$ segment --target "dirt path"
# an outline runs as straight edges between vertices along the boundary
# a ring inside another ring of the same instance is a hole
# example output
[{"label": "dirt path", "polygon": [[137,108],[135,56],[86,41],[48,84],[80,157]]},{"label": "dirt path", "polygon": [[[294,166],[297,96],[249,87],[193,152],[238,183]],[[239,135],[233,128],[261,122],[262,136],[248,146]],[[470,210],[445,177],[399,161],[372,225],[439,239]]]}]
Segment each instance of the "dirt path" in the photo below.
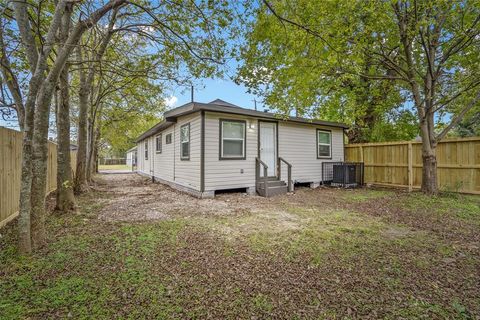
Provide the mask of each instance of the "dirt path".
[{"label": "dirt path", "polygon": [[[428,205],[422,209],[424,202],[430,200],[422,198],[421,194],[410,194],[401,191],[362,189],[343,189],[321,188],[313,190],[308,188],[295,189],[295,193],[268,198],[240,193],[230,193],[220,194],[212,199],[199,199],[160,183],[154,183],[149,179],[136,174],[102,174],[97,177],[97,190],[108,195],[98,200],[107,202],[99,214],[98,218],[105,221],[149,221],[162,220],[180,216],[197,218],[204,217],[263,215],[282,225],[289,226],[293,217],[289,212],[298,208],[309,208],[309,210],[336,211],[340,210],[360,213],[369,216],[377,217],[388,223],[406,225],[415,229],[434,233],[443,238],[449,238],[454,241],[479,241],[478,224],[472,224],[467,220],[458,219],[458,214],[462,215],[462,208],[456,213],[451,209],[462,205],[462,199],[437,198],[439,206],[430,208]],[[403,203],[415,203],[407,209]],[[480,211],[478,202],[476,211]],[[471,207],[469,211],[476,212]],[[253,227],[246,224],[246,228]]]},{"label": "dirt path", "polygon": [[268,206],[271,201],[257,196],[248,196],[242,193],[226,194],[218,196],[214,199],[199,199],[159,183],[152,183],[150,179],[133,174],[106,174],[98,176],[97,189],[109,195],[108,204],[100,211],[99,218],[108,221],[138,221],[167,219],[171,216],[186,215],[227,215],[255,211],[264,206]]}]

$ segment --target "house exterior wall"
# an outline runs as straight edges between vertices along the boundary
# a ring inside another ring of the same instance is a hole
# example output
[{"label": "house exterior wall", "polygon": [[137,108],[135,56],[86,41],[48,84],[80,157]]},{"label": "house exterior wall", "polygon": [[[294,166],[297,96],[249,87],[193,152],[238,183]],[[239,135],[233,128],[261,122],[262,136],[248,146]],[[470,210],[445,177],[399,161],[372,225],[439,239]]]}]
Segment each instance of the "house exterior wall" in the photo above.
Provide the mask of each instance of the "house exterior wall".
[{"label": "house exterior wall", "polygon": [[[263,119],[235,115],[231,114],[206,112],[205,117],[205,191],[255,187],[255,159],[258,155],[258,133],[259,123]],[[292,165],[292,181],[297,182],[312,182],[319,183],[322,178],[321,174],[322,162],[327,161],[344,161],[344,155],[343,132],[342,128],[296,123],[278,120],[278,156],[283,158]],[[220,132],[220,119],[246,120],[246,155],[245,160],[220,160],[220,142],[219,138]],[[332,159],[317,159],[317,129],[329,130],[332,134]],[[287,167],[282,162],[282,179],[286,181]]]},{"label": "house exterior wall", "polygon": [[[175,148],[178,148],[175,143],[174,138],[174,127],[176,126],[171,126],[160,133],[152,137],[155,148],[156,148],[156,137],[161,134],[162,144],[162,150],[160,154],[155,150],[153,155],[154,157],[154,176],[161,179],[168,181],[174,181],[174,169],[175,163],[174,154]],[[166,144],[166,137],[168,134],[172,134],[172,141],[170,144]]]},{"label": "house exterior wall", "polygon": [[[322,162],[344,161],[344,141],[342,128],[329,127],[280,121],[278,125],[279,152],[279,156],[283,158],[292,165],[292,180],[295,182],[320,182],[322,178]],[[331,151],[332,156],[331,159],[317,159],[317,129],[322,129],[331,131],[332,146]],[[283,163],[282,168],[282,176],[284,172],[286,180],[286,167]]]},{"label": "house exterior wall", "polygon": [[132,166],[133,152],[131,151],[129,152],[127,152],[126,157],[126,165],[131,167]]},{"label": "house exterior wall", "polygon": [[[151,136],[137,144],[137,150],[138,172],[144,175],[152,176],[183,190],[192,191],[197,195],[213,194],[214,190],[220,190],[240,188],[248,188],[255,191],[255,159],[258,155],[258,133],[260,118],[224,113],[205,111],[204,116],[205,128],[204,139],[204,190],[202,190],[201,177],[202,116],[200,112],[180,117],[175,124],[162,131],[162,153],[156,153],[156,144],[155,137],[159,134]],[[343,128],[296,123],[279,120],[277,130],[278,156],[292,164],[292,181],[297,182],[305,182],[320,183],[321,177],[322,161],[344,161]],[[220,159],[220,119],[231,120],[246,120],[246,142],[245,159],[235,160]],[[331,159],[317,159],[317,128],[331,131],[332,140]],[[190,123],[190,160],[182,160],[180,156],[180,126]],[[145,159],[144,144],[146,140],[149,147],[149,158]],[[282,168],[282,180],[286,181],[287,168],[283,163]],[[172,144],[166,144],[166,135],[172,133]]]},{"label": "house exterior wall", "polygon": [[[201,130],[201,116],[199,112],[193,114],[184,116],[179,118],[174,126],[174,133],[175,159],[174,178],[174,182],[183,186],[200,191],[200,164]],[[180,155],[180,130],[181,126],[188,123],[190,124],[190,156],[189,160],[181,160]]]},{"label": "house exterior wall", "polygon": [[[137,162],[138,160],[137,168],[137,172],[150,176],[152,174],[151,170],[152,170],[151,166],[152,164],[151,160],[152,160],[153,141],[152,137],[150,137],[144,140],[143,140],[137,144]],[[148,159],[145,159],[145,142],[149,143],[148,144]]]},{"label": "house exterior wall", "polygon": [[[257,119],[230,114],[206,112],[205,117],[205,190],[209,191],[227,189],[255,187],[255,158],[258,154],[257,147]],[[220,160],[220,139],[220,119],[242,120],[246,120],[246,155],[245,160]],[[253,124],[253,129],[248,128],[250,124]]]},{"label": "house exterior wall", "polygon": [[[195,191],[200,191],[200,148],[201,144],[200,139],[201,117],[199,112],[193,114],[179,117],[177,123],[156,134],[149,137],[137,144],[138,156],[138,165],[137,172],[144,175],[153,176],[165,182],[173,183]],[[182,160],[180,156],[180,128],[185,124],[190,124],[190,155],[189,160]],[[156,153],[156,136],[162,133],[162,153]],[[145,142],[147,140],[149,151],[148,159],[145,159]],[[172,144],[166,144],[166,136],[171,133],[172,135]]]}]

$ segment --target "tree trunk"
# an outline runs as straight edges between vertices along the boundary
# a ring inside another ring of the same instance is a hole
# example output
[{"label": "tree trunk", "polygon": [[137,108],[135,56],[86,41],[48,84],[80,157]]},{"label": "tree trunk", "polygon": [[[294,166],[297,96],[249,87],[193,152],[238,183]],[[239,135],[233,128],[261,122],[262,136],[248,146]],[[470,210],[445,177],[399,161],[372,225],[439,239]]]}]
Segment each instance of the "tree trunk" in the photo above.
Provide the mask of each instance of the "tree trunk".
[{"label": "tree trunk", "polygon": [[[87,152],[88,144],[88,130],[87,125],[90,96],[92,91],[95,73],[95,68],[91,65],[87,75],[84,70],[80,68],[79,110],[78,131],[78,142],[77,163],[75,185],[74,189],[76,193],[80,193],[88,189],[88,181],[91,176],[87,173],[90,169],[88,166],[89,152]],[[117,9],[114,9],[105,36],[102,40],[94,60],[99,61],[101,60],[106,50],[112,36],[112,32],[116,19]],[[78,56],[80,62],[84,61],[84,59],[81,45],[78,45]]]},{"label": "tree trunk", "polygon": [[62,72],[59,81],[60,86],[58,110],[57,113],[57,132],[58,145],[57,168],[57,182],[56,205],[56,210],[65,211],[75,210],[75,200],[73,190],[73,183],[71,162],[70,149],[70,113],[69,94],[68,67],[66,66]]},{"label": "tree trunk", "polygon": [[38,53],[28,17],[26,1],[19,1],[14,4],[14,13],[21,37],[21,42],[25,49],[32,77],[30,81],[27,97],[25,104],[24,129],[24,133],[22,147],[22,166],[19,207],[18,230],[19,236],[18,249],[20,254],[26,254],[31,253],[32,249],[31,240],[31,221],[30,217],[31,209],[31,197],[33,151],[32,144],[34,124],[34,113],[35,99],[40,83],[41,73],[37,69]]},{"label": "tree trunk", "polygon": [[422,175],[422,191],[427,194],[433,195],[438,193],[437,170],[437,161],[435,152],[432,154],[426,154],[422,153],[422,160],[423,164]]},{"label": "tree trunk", "polygon": [[424,121],[420,122],[420,131],[422,139],[422,160],[423,164],[422,171],[422,184],[421,189],[425,194],[434,195],[438,193],[437,172],[436,146],[436,142],[434,141],[433,130],[431,130],[431,126],[427,123],[432,120],[427,116]]},{"label": "tree trunk", "polygon": [[31,216],[31,236],[33,248],[38,248],[44,245],[46,240],[45,223],[46,209],[45,202],[47,171],[48,147],[48,131],[49,125],[50,105],[53,89],[56,83],[51,81],[45,83],[39,93],[37,100],[36,114],[34,127],[33,142],[33,175],[31,193],[31,201],[32,205]]},{"label": "tree trunk", "polygon": [[94,137],[94,123],[92,119],[92,118],[91,114],[88,120],[88,142],[87,163],[87,181],[90,182],[92,181],[93,172],[94,169],[92,165],[94,149],[95,138]]},{"label": "tree trunk", "polygon": [[97,126],[96,131],[93,148],[93,169],[92,169],[94,173],[98,173],[98,154],[100,135],[100,130],[99,126]]},{"label": "tree trunk", "polygon": [[[112,0],[93,13],[87,20],[83,20],[78,23],[58,53],[45,79],[45,74],[52,47],[55,41],[54,37],[58,30],[66,5],[72,6],[73,2],[59,1],[55,8],[54,14],[40,54],[37,55],[36,43],[32,35],[28,17],[26,0],[14,2],[15,16],[32,73],[29,83],[28,93],[25,105],[25,132],[23,150],[20,201],[19,235],[20,239],[19,252],[30,252],[32,247],[37,248],[45,242],[45,199],[48,149],[48,136],[50,105],[54,89],[68,57],[85,30],[97,23],[100,18],[113,8],[117,8],[126,2],[122,0]],[[30,230],[24,230],[30,220]],[[24,237],[30,231],[30,241]]]},{"label": "tree trunk", "polygon": [[[87,125],[88,107],[89,87],[85,73],[85,71],[80,68],[79,73],[80,80],[79,99],[79,111],[77,133],[78,145],[76,170],[74,190],[78,194],[86,191],[88,188],[86,177],[87,149]],[[79,61],[83,61],[83,52],[82,52],[81,43],[77,48]]]},{"label": "tree trunk", "polygon": [[30,217],[31,207],[31,198],[30,200],[32,181],[32,146],[33,128],[34,124],[33,120],[34,116],[33,110],[26,109],[24,127],[24,131],[22,151],[22,166],[21,177],[20,196],[19,207],[18,230],[19,235],[18,248],[20,254],[27,254],[32,251],[31,240],[31,235],[30,231],[31,227],[31,221]]},{"label": "tree trunk", "polygon": [[[73,185],[70,150],[70,107],[69,84],[69,66],[67,62],[64,67],[59,78],[59,89],[57,116],[57,136],[58,144],[57,167],[57,179],[56,210],[67,212],[75,209],[75,200],[73,192]],[[62,26],[59,33],[60,43],[64,43],[68,37],[71,14],[70,7],[67,7],[62,22]]]}]

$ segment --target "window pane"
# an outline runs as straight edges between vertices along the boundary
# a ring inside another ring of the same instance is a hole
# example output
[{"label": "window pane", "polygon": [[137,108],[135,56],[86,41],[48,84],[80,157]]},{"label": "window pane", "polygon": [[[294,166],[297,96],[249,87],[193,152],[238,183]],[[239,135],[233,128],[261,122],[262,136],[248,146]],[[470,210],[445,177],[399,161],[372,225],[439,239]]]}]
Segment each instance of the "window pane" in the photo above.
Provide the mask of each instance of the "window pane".
[{"label": "window pane", "polygon": [[156,139],[156,151],[161,152],[161,143],[162,139],[160,138],[163,136],[159,135],[161,136],[157,136]]},{"label": "window pane", "polygon": [[330,155],[330,146],[328,145],[319,145],[318,148],[319,152],[319,156],[322,157],[329,157]]},{"label": "window pane", "polygon": [[330,144],[330,133],[326,132],[318,131],[318,141],[319,143]]},{"label": "window pane", "polygon": [[186,158],[189,157],[189,143],[187,142],[181,144],[181,156],[182,158]]},{"label": "window pane", "polygon": [[232,138],[243,139],[244,137],[244,128],[245,124],[244,123],[236,122],[224,121],[223,124],[223,138]]},{"label": "window pane", "polygon": [[181,142],[187,142],[189,139],[189,126],[185,126],[181,128]]},{"label": "window pane", "polygon": [[226,157],[243,157],[243,141],[241,140],[224,140],[223,143],[223,156]]}]

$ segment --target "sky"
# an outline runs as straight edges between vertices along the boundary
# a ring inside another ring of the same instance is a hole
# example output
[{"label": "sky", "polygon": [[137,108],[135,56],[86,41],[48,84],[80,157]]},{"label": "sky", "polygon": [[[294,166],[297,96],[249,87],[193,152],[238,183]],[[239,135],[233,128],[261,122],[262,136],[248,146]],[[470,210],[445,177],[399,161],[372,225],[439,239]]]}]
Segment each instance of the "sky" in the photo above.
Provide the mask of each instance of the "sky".
[{"label": "sky", "polygon": [[[245,86],[235,84],[232,80],[212,79],[201,79],[201,86],[197,85],[194,89],[194,101],[206,103],[216,99],[220,99],[245,108],[254,109],[254,99],[256,99],[258,110],[263,111],[263,106],[260,97],[247,93],[247,89]],[[180,106],[191,101],[191,95],[190,88],[176,88],[167,93],[166,102],[169,109]],[[7,122],[0,118],[0,126],[2,126],[18,130],[16,123],[11,121]]]},{"label": "sky", "polygon": [[[254,109],[254,99],[256,99],[258,110],[263,111],[263,105],[260,97],[247,93],[247,88],[244,86],[235,84],[232,80],[212,79],[202,79],[202,85],[194,87],[194,101],[198,102],[207,103],[216,99],[220,99],[245,108]],[[169,108],[172,108],[180,106],[191,101],[191,92],[190,88],[177,88],[171,92],[170,96],[165,99]]]},{"label": "sky", "polygon": [[[256,98],[258,110],[263,111],[263,104],[260,102],[262,99],[251,94],[248,94],[245,86],[235,84],[232,80],[216,79],[197,79],[194,81],[201,84],[195,86],[194,91],[194,101],[199,102],[207,103],[216,99],[221,99],[230,103],[246,108],[254,109],[254,100]],[[169,109],[180,106],[191,101],[191,92],[190,88],[176,88],[165,92],[165,100]],[[0,126],[7,127],[13,129],[19,129],[16,121],[6,121],[0,117]],[[234,58],[227,61],[227,69],[231,70],[236,70],[237,65]]]}]

